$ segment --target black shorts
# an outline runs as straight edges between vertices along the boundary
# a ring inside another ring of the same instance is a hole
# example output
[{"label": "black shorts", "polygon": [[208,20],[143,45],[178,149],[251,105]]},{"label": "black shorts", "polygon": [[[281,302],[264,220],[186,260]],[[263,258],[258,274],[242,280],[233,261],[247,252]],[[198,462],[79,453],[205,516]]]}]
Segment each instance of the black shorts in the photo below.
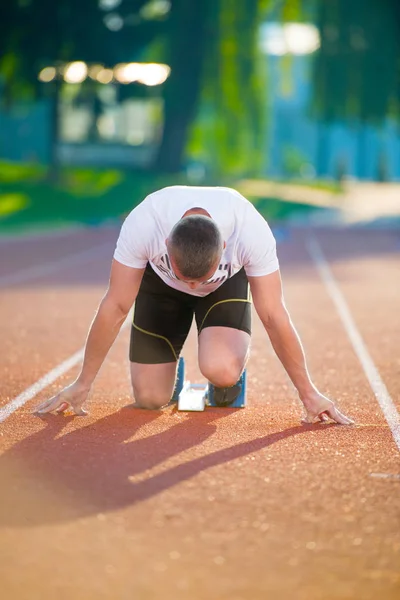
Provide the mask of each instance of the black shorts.
[{"label": "black shorts", "polygon": [[170,287],[158,276],[148,264],[143,277],[135,305],[130,344],[130,361],[145,364],[156,364],[172,362],[177,360],[190,329],[194,314],[199,334],[205,327],[218,326],[234,328],[251,334],[251,303],[249,297],[248,282],[244,269],[242,269],[213,292],[204,297],[193,296]]}]

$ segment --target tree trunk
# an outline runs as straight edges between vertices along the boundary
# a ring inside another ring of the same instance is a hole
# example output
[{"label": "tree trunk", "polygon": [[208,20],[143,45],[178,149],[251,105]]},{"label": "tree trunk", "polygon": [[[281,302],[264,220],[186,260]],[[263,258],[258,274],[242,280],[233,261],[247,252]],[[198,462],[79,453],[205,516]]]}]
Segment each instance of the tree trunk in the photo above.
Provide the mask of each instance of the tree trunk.
[{"label": "tree trunk", "polygon": [[191,3],[186,0],[173,0],[171,11],[171,54],[169,62],[171,69],[171,74],[164,87],[164,124],[163,135],[158,154],[154,166],[158,171],[170,173],[179,172],[182,168],[189,127],[195,117],[200,94],[203,62],[205,51],[207,15],[209,0]]},{"label": "tree trunk", "polygon": [[53,92],[51,100],[50,131],[50,162],[48,174],[49,181],[59,181],[60,166],[58,154],[58,144],[60,137],[60,95],[62,82],[56,78],[53,83]]}]

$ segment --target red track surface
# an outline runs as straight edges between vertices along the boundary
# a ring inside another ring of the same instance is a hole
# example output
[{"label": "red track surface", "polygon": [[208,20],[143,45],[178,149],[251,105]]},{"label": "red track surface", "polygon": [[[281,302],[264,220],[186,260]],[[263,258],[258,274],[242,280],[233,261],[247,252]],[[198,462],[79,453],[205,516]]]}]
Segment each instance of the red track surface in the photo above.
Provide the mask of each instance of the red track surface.
[{"label": "red track surface", "polygon": [[[210,600],[321,599],[398,599],[400,595],[400,470],[398,449],[327,290],[305,247],[306,232],[296,231],[279,248],[287,304],[303,341],[313,377],[320,389],[337,400],[341,409],[356,420],[357,426],[301,425],[301,408],[256,316],[250,365],[247,409],[207,409],[204,413],[182,414],[171,408],[151,413],[130,408],[127,349],[129,330],[123,330],[98,377],[90,400],[90,417],[48,416],[41,418],[30,414],[34,406],[74,377],[75,367],[0,424],[0,557],[1,599],[25,599]],[[106,286],[109,260],[104,249],[96,256],[1,290],[1,408],[83,345],[90,320]],[[320,231],[316,235],[368,349],[396,406],[400,410],[399,345],[400,263],[398,231]],[[0,277],[108,242],[111,254],[117,231],[92,230],[54,238],[0,244],[3,260]],[[200,380],[196,364],[195,336],[193,331],[184,351],[191,380]]]}]

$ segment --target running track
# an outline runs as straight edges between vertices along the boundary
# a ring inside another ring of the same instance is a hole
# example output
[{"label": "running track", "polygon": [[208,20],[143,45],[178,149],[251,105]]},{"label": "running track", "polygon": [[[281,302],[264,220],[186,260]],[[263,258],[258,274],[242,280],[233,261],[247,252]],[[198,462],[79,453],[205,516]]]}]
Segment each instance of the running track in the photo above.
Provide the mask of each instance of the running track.
[{"label": "running track", "polygon": [[[78,363],[67,370],[66,360],[82,348],[90,321],[106,286],[110,259],[118,230],[113,228],[72,232],[48,237],[0,241],[1,362],[0,433],[0,569],[1,597],[5,600],[133,600],[262,600],[276,598],[303,600],[374,599],[394,600],[400,598],[400,349],[400,234],[392,230],[294,230],[278,244],[286,301],[305,348],[311,372],[321,390],[336,400],[343,411],[356,419],[357,426],[301,425],[301,408],[256,316],[250,365],[247,409],[207,409],[204,413],[184,414],[170,408],[152,413],[131,408],[127,355],[129,327],[121,332],[92,390],[89,417],[31,415],[34,406],[73,379]],[[192,331],[184,351],[191,380],[199,378],[195,363],[195,335]],[[48,373],[55,379],[41,391]]]}]

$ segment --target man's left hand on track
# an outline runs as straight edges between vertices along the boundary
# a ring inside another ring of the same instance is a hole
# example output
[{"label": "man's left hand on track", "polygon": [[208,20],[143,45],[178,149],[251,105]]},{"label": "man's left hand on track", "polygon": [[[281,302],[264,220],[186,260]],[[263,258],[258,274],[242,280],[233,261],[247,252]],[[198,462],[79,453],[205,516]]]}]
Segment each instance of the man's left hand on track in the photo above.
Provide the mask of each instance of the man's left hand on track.
[{"label": "man's left hand on track", "polygon": [[39,414],[39,415],[51,412],[61,413],[71,407],[76,415],[84,416],[84,415],[88,414],[84,407],[90,389],[83,385],[78,381],[75,382],[63,389],[56,395],[37,406],[33,413]]},{"label": "man's left hand on track", "polygon": [[340,411],[338,409],[332,401],[316,390],[303,397],[301,397],[306,413],[303,423],[314,423],[320,421],[327,421],[330,419],[339,424],[344,425],[351,425],[355,423]]}]

